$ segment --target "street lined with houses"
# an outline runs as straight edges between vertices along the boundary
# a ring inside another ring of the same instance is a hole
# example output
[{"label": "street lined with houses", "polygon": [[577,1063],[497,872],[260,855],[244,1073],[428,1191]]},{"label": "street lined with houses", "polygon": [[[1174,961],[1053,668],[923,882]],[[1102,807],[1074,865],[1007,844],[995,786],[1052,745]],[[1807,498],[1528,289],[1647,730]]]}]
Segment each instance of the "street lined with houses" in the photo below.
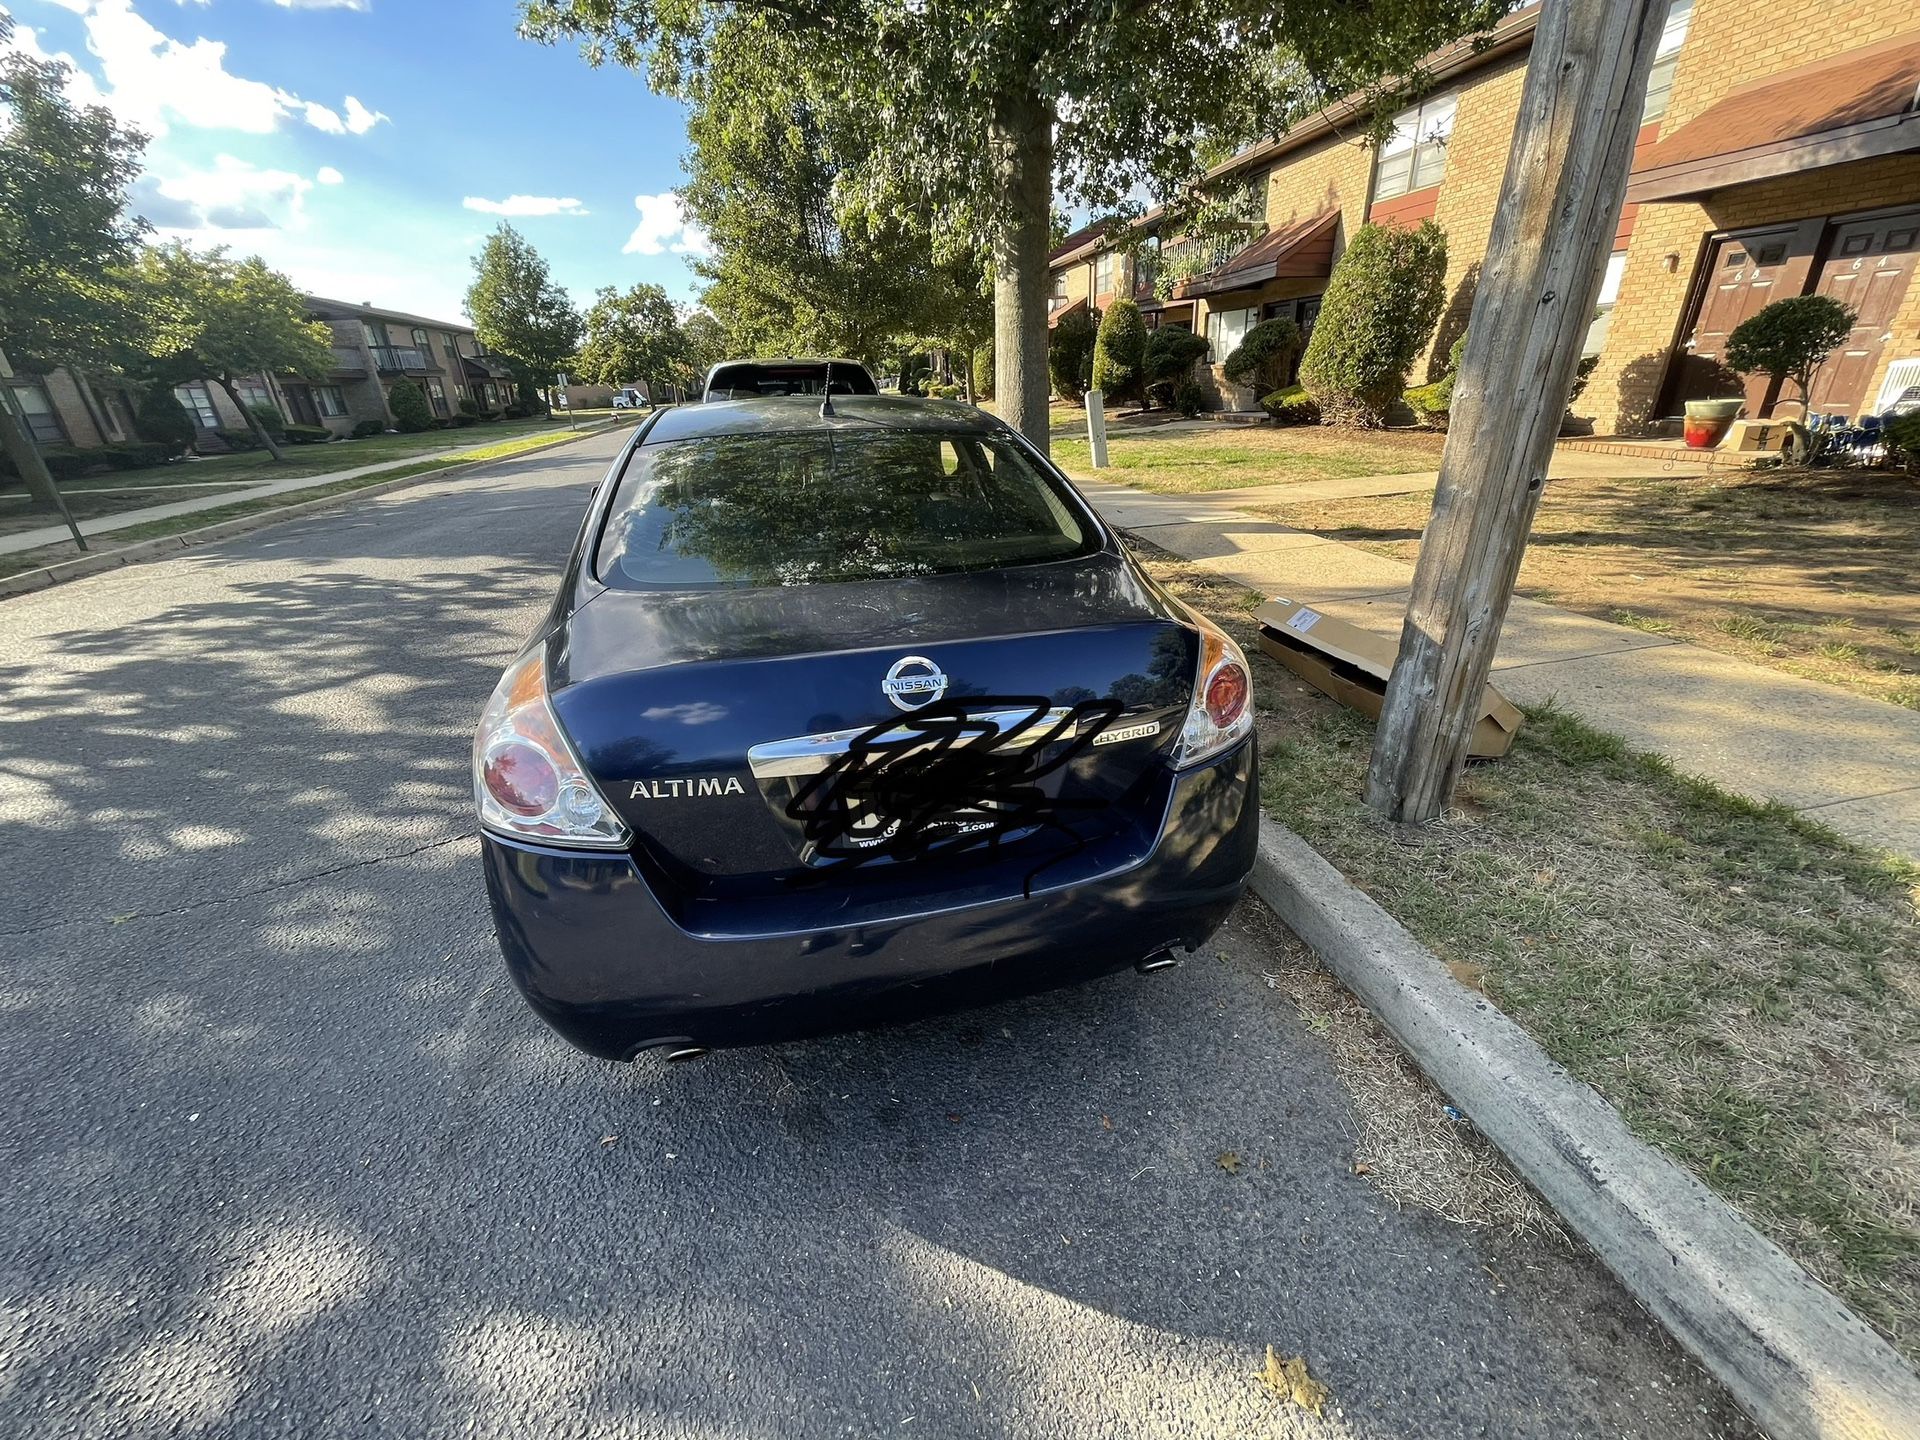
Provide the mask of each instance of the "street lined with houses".
[{"label": "street lined with houses", "polygon": [[[6,1145],[13,1200],[0,1220],[5,1405],[48,1437],[152,1434],[873,1433],[911,1428],[939,1434],[1710,1435],[1749,1433],[1726,1401],[1588,1258],[1561,1240],[1465,1228],[1389,1200],[1354,1170],[1354,1111],[1304,954],[1250,904],[1207,950],[1176,968],[891,1030],[714,1056],[692,1067],[602,1065],[568,1049],[524,1011],[498,969],[476,865],[465,740],[486,689],[549,598],[552,574],[622,431],[8,602],[0,610],[7,674],[0,806],[17,905],[5,930],[0,1082],[23,1103]],[[1257,1380],[1270,1344],[1330,1388],[1322,1413],[1283,1405]]]}]

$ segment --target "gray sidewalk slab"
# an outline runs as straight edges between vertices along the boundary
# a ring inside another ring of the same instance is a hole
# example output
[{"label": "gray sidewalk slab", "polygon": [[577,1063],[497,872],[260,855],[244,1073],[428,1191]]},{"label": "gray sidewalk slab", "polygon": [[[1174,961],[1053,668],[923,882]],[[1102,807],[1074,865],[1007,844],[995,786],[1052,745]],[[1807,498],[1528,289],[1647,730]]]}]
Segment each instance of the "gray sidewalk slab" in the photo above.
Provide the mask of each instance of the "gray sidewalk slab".
[{"label": "gray sidewalk slab", "polygon": [[[498,437],[464,446],[438,447],[407,456],[335,471],[266,482],[243,488],[236,486],[220,494],[155,505],[79,522],[79,528],[85,536],[104,535],[152,522],[315,488],[424,461],[453,458],[502,443]],[[71,542],[70,533],[63,524],[52,524],[0,537],[0,554],[10,554]],[[226,485],[215,475],[205,483]],[[589,434],[591,429],[583,429],[575,434]],[[564,438],[560,431],[553,438]]]},{"label": "gray sidewalk slab", "polygon": [[[1596,726],[1737,793],[1784,802],[1857,841],[1920,858],[1920,714],[1710,651],[1529,600],[1513,601],[1495,663],[1496,683],[1522,705],[1552,702]],[[1149,495],[1105,482],[1082,487],[1110,521],[1204,569],[1273,596],[1309,602],[1337,617],[1387,635],[1399,632],[1414,567],[1221,505],[1225,492],[1182,496]],[[1618,457],[1580,456],[1578,464],[1616,462]],[[1301,487],[1260,487],[1265,493]]]}]

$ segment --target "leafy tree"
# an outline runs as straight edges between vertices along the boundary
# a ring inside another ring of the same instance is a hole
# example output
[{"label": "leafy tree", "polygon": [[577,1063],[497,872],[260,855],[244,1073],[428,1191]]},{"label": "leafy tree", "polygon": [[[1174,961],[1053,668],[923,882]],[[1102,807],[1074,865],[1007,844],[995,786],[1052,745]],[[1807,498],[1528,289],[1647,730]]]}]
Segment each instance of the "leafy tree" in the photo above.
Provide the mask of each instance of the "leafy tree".
[{"label": "leafy tree", "polygon": [[241,400],[237,388],[239,377],[266,372],[318,378],[325,375],[333,361],[330,328],[306,318],[307,299],[291,280],[256,256],[234,261],[223,246],[202,253],[177,242],[144,250],[134,270],[151,312],[153,330],[148,345],[160,371],[184,377],[207,378],[220,385],[257,440],[278,461],[284,458],[282,443]]},{"label": "leafy tree", "polygon": [[1300,380],[1329,422],[1379,428],[1402,395],[1408,370],[1432,333],[1445,299],[1446,244],[1443,232],[1430,219],[1414,229],[1371,223],[1359,228],[1333,271],[1300,368]]},{"label": "leafy tree", "polygon": [[1095,388],[1114,401],[1132,398],[1144,399],[1142,384],[1142,363],[1148,336],[1137,303],[1123,297],[1113,302],[1102,317],[1096,334],[1092,376]]},{"label": "leafy tree", "polygon": [[698,397],[704,384],[705,376],[714,364],[742,353],[725,326],[706,309],[692,309],[682,312],[679,323],[681,346],[676,362],[668,378],[685,393]]},{"label": "leafy tree", "polygon": [[167,447],[170,457],[184,456],[192,447],[197,434],[192,418],[174,395],[172,385],[162,382],[155,382],[145,386],[133,417],[136,431],[144,440]]},{"label": "leafy tree", "polygon": [[642,283],[621,294],[612,287],[601,287],[586,315],[586,339],[572,366],[577,377],[587,383],[618,386],[640,379],[654,384],[671,375],[679,359],[683,339],[676,310],[661,286]]},{"label": "leafy tree", "polygon": [[1858,316],[1850,307],[1826,295],[1809,294],[1773,301],[1735,328],[1729,337],[1724,359],[1729,367],[1744,374],[1761,373],[1780,381],[1792,380],[1798,388],[1803,411],[1809,406],[1813,376],[1848,336]]},{"label": "leafy tree", "polygon": [[514,365],[524,401],[528,389],[550,386],[580,346],[585,326],[563,288],[553,281],[547,261],[510,225],[502,221],[473,259],[474,279],[465,296],[465,307],[481,343]]},{"label": "leafy tree", "polygon": [[1190,384],[1194,365],[1206,356],[1209,347],[1206,339],[1185,328],[1167,325],[1151,332],[1142,355],[1142,376],[1148,398],[1155,403],[1175,408],[1176,391],[1183,382]]},{"label": "leafy tree", "polygon": [[[1051,389],[1063,399],[1073,404],[1081,404],[1092,380],[1093,355],[1097,336],[1097,313],[1089,308],[1072,310],[1062,315],[1053,329],[1048,356]],[[1003,376],[997,370],[996,384]]]},{"label": "leafy tree", "polygon": [[[7,48],[15,22],[0,10],[0,347],[18,371],[40,374],[62,363],[81,368],[102,361],[134,323],[120,274],[135,252],[143,224],[126,212],[127,187],[139,172],[146,136],[116,123],[104,108],[75,106],[65,91],[70,68]],[[9,391],[0,407],[0,445],[39,503],[63,510],[50,473],[18,419]]]},{"label": "leafy tree", "polygon": [[1298,325],[1288,317],[1276,317],[1257,324],[1247,331],[1238,346],[1225,358],[1223,369],[1227,378],[1238,384],[1252,385],[1262,395],[1278,387],[1287,364],[1301,350],[1302,338]]},{"label": "leafy tree", "polygon": [[403,433],[420,433],[432,427],[434,417],[425,395],[419,386],[411,381],[403,378],[394,382],[389,391],[389,406],[394,416],[396,428]]},{"label": "leafy tree", "polygon": [[845,192],[869,197],[875,211],[925,214],[938,232],[964,232],[986,246],[993,274],[998,402],[1003,414],[1038,447],[1047,445],[1047,255],[1057,179],[1078,202],[1106,209],[1143,181],[1162,198],[1202,173],[1201,137],[1209,132],[1271,130],[1343,92],[1407,71],[1435,44],[1493,24],[1508,9],[1503,0],[1374,0],[1370,3],[1272,3],[1266,0],[1172,0],[1152,5],[1039,6],[1004,0],[982,5],[950,0],[740,0],[728,5],[692,5],[683,0],[522,0],[522,33],[539,40],[578,39],[592,64],[610,60],[638,69],[661,91],[691,99],[715,71],[727,71],[741,93],[778,93],[798,86],[869,129],[873,143]]},{"label": "leafy tree", "polygon": [[991,398],[993,391],[993,367],[992,340],[990,334],[974,347],[969,358],[969,376],[974,400]]}]

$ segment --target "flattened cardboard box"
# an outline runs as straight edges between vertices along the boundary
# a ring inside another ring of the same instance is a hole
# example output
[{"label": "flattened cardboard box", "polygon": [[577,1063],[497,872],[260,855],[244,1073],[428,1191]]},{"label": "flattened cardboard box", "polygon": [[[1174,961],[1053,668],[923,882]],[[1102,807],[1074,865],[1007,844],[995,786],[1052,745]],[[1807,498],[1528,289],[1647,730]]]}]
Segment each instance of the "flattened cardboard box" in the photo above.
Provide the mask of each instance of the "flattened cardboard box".
[{"label": "flattened cardboard box", "polygon": [[[1397,655],[1399,638],[1381,636],[1331,617],[1307,605],[1276,597],[1253,612],[1261,627],[1259,648],[1329,696],[1377,720],[1383,707],[1386,684]],[[1521,711],[1491,684],[1483,690],[1479,714],[1469,741],[1469,756],[1494,759],[1507,753],[1523,717]]]}]

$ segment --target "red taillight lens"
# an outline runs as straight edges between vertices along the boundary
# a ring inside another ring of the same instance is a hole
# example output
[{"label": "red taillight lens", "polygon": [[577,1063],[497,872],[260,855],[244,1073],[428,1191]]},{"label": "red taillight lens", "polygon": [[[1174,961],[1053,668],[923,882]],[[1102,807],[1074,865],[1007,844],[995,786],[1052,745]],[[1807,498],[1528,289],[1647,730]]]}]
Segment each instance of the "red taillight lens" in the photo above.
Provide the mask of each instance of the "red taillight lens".
[{"label": "red taillight lens", "polygon": [[1220,665],[1207,681],[1204,699],[1205,712],[1214,725],[1223,729],[1229,727],[1244,713],[1250,692],[1248,673],[1237,663],[1229,659]]},{"label": "red taillight lens", "polygon": [[559,797],[561,781],[553,762],[539,749],[523,740],[510,739],[494,746],[484,759],[483,774],[488,792],[506,809],[523,816],[541,816],[553,809]]}]

